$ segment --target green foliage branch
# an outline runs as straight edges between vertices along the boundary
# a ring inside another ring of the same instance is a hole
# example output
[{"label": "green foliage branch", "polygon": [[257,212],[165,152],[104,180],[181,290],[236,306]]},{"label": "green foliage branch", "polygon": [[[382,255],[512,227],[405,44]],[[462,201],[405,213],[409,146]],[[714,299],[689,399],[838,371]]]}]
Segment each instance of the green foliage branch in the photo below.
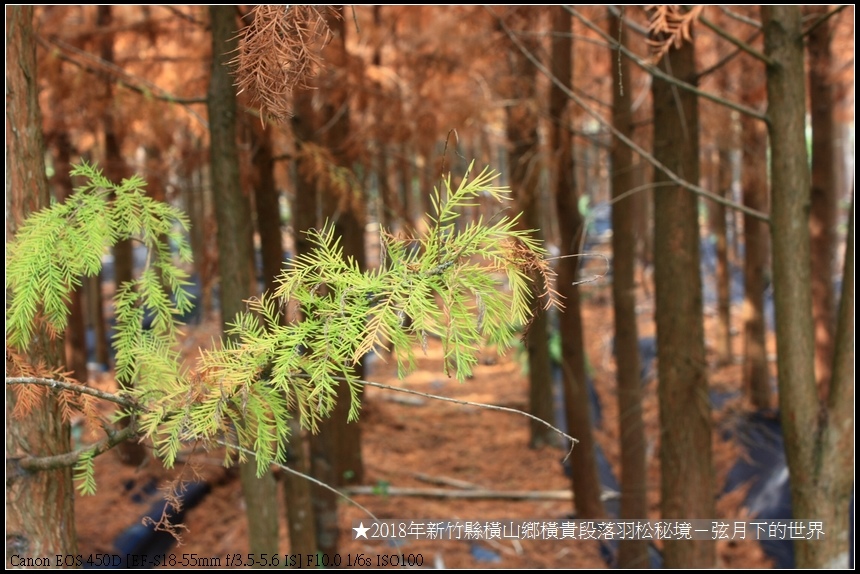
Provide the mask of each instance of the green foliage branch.
[{"label": "green foliage branch", "polygon": [[[442,339],[446,374],[462,380],[470,376],[482,344],[489,343],[504,351],[517,328],[528,324],[536,306],[531,287],[535,274],[552,275],[542,247],[503,210],[486,223],[483,219],[458,227],[458,213],[487,199],[503,204],[510,199],[510,190],[492,184],[497,175],[487,169],[472,177],[473,164],[456,188],[448,175],[433,192],[429,231],[420,238],[397,238],[382,231],[382,264],[378,269],[362,272],[354,260],[346,258],[331,225],[307,232],[315,248],[299,257],[281,274],[277,290],[249,300],[227,331],[235,337],[202,354],[194,370],[183,367],[178,351],[179,317],[192,303],[182,288],[187,277],[173,262],[170,248],[158,239],[165,234],[178,248],[180,260],[191,260],[183,232],[188,223],[180,212],[143,196],[143,181],[135,177],[114,186],[96,169],[83,163],[72,172],[89,179],[65,204],[55,204],[27,220],[7,251],[7,347],[25,348],[33,332],[32,324],[41,313],[57,333],[65,327],[68,292],[80,283],[78,275],[98,273],[104,249],[121,238],[136,237],[149,247],[148,263],[139,278],[119,289],[115,299],[117,318],[117,379],[127,387],[116,416],[132,416],[142,438],[151,438],[157,455],[168,468],[174,464],[184,442],[200,441],[205,445],[235,444],[238,448],[227,450],[225,465],[254,451],[259,473],[285,460],[290,416],[298,416],[303,427],[312,430],[333,410],[339,383],[350,388],[350,420],[359,418],[361,382],[351,368],[370,351],[384,358],[383,349],[396,359],[401,377],[415,366],[414,348],[426,347],[428,334]],[[83,450],[75,463],[80,490],[94,492],[92,459],[104,449]],[[554,291],[539,294],[547,307],[558,303]],[[152,329],[142,329],[145,314],[152,313]]]}]

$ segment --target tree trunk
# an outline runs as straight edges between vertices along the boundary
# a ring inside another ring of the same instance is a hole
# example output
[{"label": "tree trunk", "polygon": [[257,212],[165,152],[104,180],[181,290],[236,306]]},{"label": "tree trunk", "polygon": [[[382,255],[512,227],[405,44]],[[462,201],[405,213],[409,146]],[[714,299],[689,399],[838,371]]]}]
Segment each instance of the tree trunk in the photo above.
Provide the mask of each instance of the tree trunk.
[{"label": "tree trunk", "polygon": [[[349,409],[350,394],[347,385],[340,385],[335,408],[328,419],[321,422],[319,433],[311,437],[311,467],[316,478],[336,487],[363,482],[364,469],[361,451],[361,427],[358,422],[348,423],[347,416]],[[343,238],[344,257],[353,257],[361,270],[365,269],[363,198],[341,197],[332,189],[325,188],[322,200],[323,215],[335,224],[335,234]],[[337,117],[326,134],[325,143],[339,166],[350,167],[349,149],[350,119],[347,91],[343,87],[343,79],[332,76],[327,91],[327,97],[322,110],[322,122],[329,123]],[[318,543],[321,552],[338,552],[338,497],[333,493],[315,487],[315,497]],[[346,27],[343,7],[338,7],[339,17],[329,17],[328,22],[333,34],[326,58],[332,69],[347,73]],[[357,377],[364,379],[364,365],[360,363],[353,368]],[[388,174],[379,174],[387,180]]]},{"label": "tree trunk", "polygon": [[[832,62],[830,41],[832,32],[831,21],[827,20],[817,26],[809,35],[807,45],[809,56],[809,85],[812,137],[811,203],[810,218],[813,320],[815,327],[815,374],[820,396],[826,396],[831,374],[833,355],[835,323],[833,281],[836,240],[835,235],[838,197],[835,172],[835,127],[833,113],[836,104],[834,100],[834,84],[831,76]],[[808,6],[807,11],[810,15],[821,16],[829,10],[829,5]]]},{"label": "tree trunk", "polygon": [[[104,172],[106,177],[112,181],[118,182],[129,176],[128,169],[122,155],[122,135],[117,129],[113,111],[115,107],[113,87],[113,79],[108,77],[104,81],[104,109],[102,117],[102,125],[104,137]],[[133,255],[132,242],[129,238],[117,242],[114,246],[114,272],[115,288],[117,292],[123,284],[133,280]],[[114,63],[113,34],[106,33],[101,37],[99,50],[101,59],[111,65]],[[99,5],[97,9],[97,26],[103,29],[109,28],[112,24],[112,7],[108,5]],[[129,464],[140,464],[141,459],[135,461],[129,460]],[[126,445],[134,441],[126,441]],[[124,451],[125,447],[120,447]]]},{"label": "tree trunk", "polygon": [[[697,198],[682,187],[660,187],[655,189],[654,249],[660,416],[661,430],[661,510],[663,519],[674,519],[715,516],[713,476],[711,457],[711,417],[704,348],[702,294],[700,270]],[[699,181],[698,111],[696,96],[687,91],[675,89],[667,82],[654,76],[652,87],[654,111],[654,156],[671,170],[691,182]],[[664,548],[666,568],[709,568],[715,566],[715,546],[712,540],[698,541],[666,541]],[[694,45],[691,39],[677,49],[672,47],[660,64],[663,70],[686,82],[696,84]],[[665,184],[670,179],[657,170],[654,183]]]},{"label": "tree trunk", "polygon": [[[538,116],[532,105],[536,96],[536,70],[515,45],[511,45],[508,50],[509,70],[511,87],[508,96],[516,102],[506,108],[510,182],[517,201],[517,210],[523,213],[519,223],[522,229],[532,229],[536,240],[543,241],[539,180],[541,167],[539,159],[540,147],[538,136]],[[536,276],[533,288],[535,314],[525,336],[529,369],[529,408],[532,415],[546,421],[553,421],[552,378],[549,349],[547,315],[541,309],[537,296],[545,290],[542,278]],[[544,425],[531,419],[530,424],[530,446],[537,447],[547,444],[557,444],[557,435]],[[512,16],[518,20],[517,27],[525,30],[534,29],[530,10],[519,9]],[[534,37],[525,36],[522,40],[533,54],[538,46]]]},{"label": "tree trunk", "polygon": [[[85,286],[81,285],[70,294],[69,309],[69,317],[64,339],[65,347],[65,367],[75,380],[85,384],[88,379],[86,333],[84,317],[83,291]],[[71,166],[72,145],[67,132],[55,133],[54,142],[55,154],[54,158],[55,164],[54,182],[56,187],[54,191],[59,201],[64,202],[73,192],[73,185],[70,174]]]},{"label": "tree trunk", "polygon": [[[621,457],[621,505],[619,519],[624,520],[642,519],[648,517],[647,491],[646,438],[642,412],[642,399],[636,311],[635,258],[636,243],[634,226],[635,208],[633,196],[612,204],[613,302],[614,308],[616,374],[618,383],[619,425]],[[630,139],[633,134],[633,120],[631,108],[631,78],[629,61],[625,58],[612,57],[613,108],[613,126]],[[635,187],[633,156],[631,149],[617,138],[613,138],[611,150],[611,183],[613,200]],[[618,568],[647,568],[649,564],[647,540],[622,540],[619,545]],[[626,28],[622,27],[620,17],[609,11],[611,36],[626,46]]]},{"label": "tree trunk", "polygon": [[[228,64],[237,47],[235,6],[210,6],[212,32],[213,66],[207,101],[210,126],[210,156],[211,177],[218,228],[217,238],[220,267],[222,329],[226,327],[244,307],[244,299],[254,292],[253,253],[249,202],[240,189],[238,155],[236,141],[236,97],[233,79],[229,73]],[[258,478],[256,474],[256,461],[251,460],[239,465],[249,527],[250,551],[257,554],[278,552],[278,521],[276,485],[273,475],[269,472]]]},{"label": "tree trunk", "polygon": [[[742,314],[744,335],[743,344],[743,383],[753,406],[761,410],[771,408],[771,389],[766,347],[766,330],[764,310],[765,273],[768,267],[768,243],[767,224],[755,218],[745,214],[743,219],[744,235],[744,302]],[[757,119],[745,115],[741,117],[743,146],[742,175],[742,196],[744,205],[761,212],[768,212],[768,195],[766,162],[767,152],[767,127]]]},{"label": "tree trunk", "polygon": [[[559,317],[562,353],[562,373],[568,434],[580,440],[571,455],[572,485],[577,517],[584,519],[606,517],[601,498],[601,486],[598,473],[585,367],[585,355],[579,290],[577,285],[579,260],[573,256],[559,260],[557,290],[564,298],[565,308]],[[550,95],[550,116],[553,123],[551,148],[556,155],[555,198],[557,213],[560,222],[561,256],[577,254],[583,230],[583,220],[578,208],[579,195],[574,178],[573,148],[570,127],[571,119],[568,113],[568,99],[562,90],[553,84]],[[571,87],[572,61],[571,14],[563,7],[551,8],[553,17],[552,74],[567,87]]]},{"label": "tree trunk", "polygon": [[[104,78],[104,109],[102,117],[102,125],[104,137],[104,172],[106,177],[113,182],[119,182],[129,176],[128,169],[122,155],[122,135],[116,128],[114,113],[114,98],[112,78]],[[133,248],[131,239],[124,239],[116,242],[113,248],[114,262],[114,292],[117,293],[123,285],[134,280],[133,257]],[[147,451],[138,441],[128,440],[117,445],[116,452],[120,460],[126,465],[136,467],[146,461]],[[106,32],[100,40],[100,57],[106,62],[112,65],[114,61],[113,35]],[[105,30],[112,25],[112,6],[100,4],[97,8],[97,26]],[[130,421],[126,416],[117,422],[120,428],[126,427]]]},{"label": "tree trunk", "polygon": [[[290,531],[290,552],[315,554],[320,548],[317,537],[319,528],[314,501],[318,498],[314,487],[308,480],[292,475],[285,475],[284,491],[288,509],[288,523]],[[292,207],[295,253],[296,257],[308,252],[311,247],[304,232],[316,226],[317,191],[315,184],[300,164],[296,170],[297,174],[294,199]],[[292,124],[298,147],[305,141],[311,141],[315,132],[315,114],[311,103],[312,92],[305,89],[297,89],[294,93],[294,104],[295,114]],[[291,420],[291,434],[289,450],[289,466],[308,475],[311,474],[310,458],[306,448],[308,441],[303,438],[297,417]],[[319,496],[326,496],[324,492],[319,492]]]},{"label": "tree trunk", "polygon": [[799,520],[822,520],[835,528],[825,541],[795,540],[795,555],[797,568],[834,568],[847,566],[848,549],[846,512],[852,491],[851,461],[847,453],[853,451],[853,425],[843,400],[853,400],[853,385],[842,385],[827,398],[827,409],[819,400],[814,367],[814,325],[812,311],[810,244],[808,217],[810,206],[810,182],[805,135],[805,86],[801,14],[798,6],[761,6],[766,54],[773,62],[767,69],[768,112],[771,144],[772,204],[771,226],[779,383],[779,402],[790,480],[793,517]]},{"label": "tree trunk", "polygon": [[252,158],[255,174],[254,192],[257,230],[260,238],[263,277],[265,290],[271,293],[277,286],[276,280],[281,272],[284,259],[283,242],[281,226],[279,195],[275,180],[270,126],[262,127],[258,121],[251,121],[250,131],[252,139],[251,147],[254,151]]},{"label": "tree trunk", "polygon": [[829,422],[823,433],[822,446],[827,453],[821,473],[824,484],[832,477],[832,525],[822,553],[829,567],[844,568],[849,566],[849,538],[851,531],[848,512],[853,506],[854,434],[854,330],[854,263],[855,259],[854,240],[854,192],[852,188],[844,266],[842,288],[835,342],[834,360],[828,400]]},{"label": "tree trunk", "polygon": [[[345,257],[353,256],[360,268],[365,269],[363,198],[343,196],[328,188],[326,175],[311,177],[307,170],[299,169],[299,180],[296,193],[295,226],[297,231],[296,248],[299,254],[305,253],[311,248],[302,232],[312,227],[320,228],[326,219],[335,225],[335,234],[341,236]],[[321,421],[318,433],[309,437],[312,475],[317,479],[331,486],[339,486],[361,482],[364,476],[359,424],[347,422],[350,396],[346,385],[339,387],[336,406],[329,418]],[[296,114],[293,127],[300,146],[302,142],[323,143],[330,149],[335,160],[341,166],[349,166],[349,115],[343,81],[333,76],[325,89],[326,101],[318,117],[310,104],[310,94],[304,90],[296,91]],[[325,553],[337,553],[340,533],[338,526],[338,496],[329,490],[313,485],[311,489],[318,550]],[[333,70],[346,70],[345,20],[332,18],[328,20],[334,36],[325,57]],[[319,136],[314,127],[321,124],[330,125],[325,141],[317,142]],[[354,371],[359,378],[364,378],[363,365],[359,364]]]},{"label": "tree trunk", "polygon": [[[711,224],[716,242],[716,276],[717,298],[717,320],[716,339],[715,343],[718,367],[730,364],[732,358],[731,354],[730,275],[728,250],[726,210],[725,206],[712,201],[709,207],[711,214]],[[717,193],[722,197],[730,197],[732,178],[731,149],[725,142],[721,142],[718,153],[717,172]]]},{"label": "tree trunk", "polygon": [[[287,508],[287,521],[290,543],[289,548],[290,554],[315,555],[318,549],[316,533],[316,523],[312,503],[311,482],[305,478],[291,473],[284,473],[283,478],[283,490]],[[306,475],[310,475],[309,455],[305,452],[306,442],[302,434],[302,430],[297,417],[293,417],[290,421],[290,428],[291,432],[287,453],[287,463],[289,467]]]},{"label": "tree trunk", "polygon": [[[6,565],[14,554],[25,557],[41,557],[77,553],[72,469],[68,467],[50,471],[26,472],[17,466],[16,459],[25,456],[51,456],[70,452],[70,426],[63,422],[55,395],[48,393],[43,404],[21,419],[14,419],[11,415],[16,403],[16,393],[6,388]],[[7,54],[6,87],[6,238],[13,237],[18,227],[29,214],[49,205],[50,201],[45,169],[41,114],[39,109],[36,73],[36,47],[33,28],[33,6],[6,6],[6,50]],[[50,338],[44,329],[38,329],[27,352],[31,361],[41,361],[50,368],[63,366],[63,345],[61,340]]]}]

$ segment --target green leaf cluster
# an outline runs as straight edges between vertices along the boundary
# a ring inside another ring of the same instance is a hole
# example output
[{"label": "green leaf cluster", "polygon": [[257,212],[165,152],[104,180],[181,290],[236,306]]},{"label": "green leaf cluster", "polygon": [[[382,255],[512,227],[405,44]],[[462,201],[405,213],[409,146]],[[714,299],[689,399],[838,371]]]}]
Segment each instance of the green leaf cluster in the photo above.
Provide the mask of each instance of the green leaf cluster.
[{"label": "green leaf cluster", "polygon": [[[432,194],[433,211],[427,233],[418,238],[393,237],[383,231],[381,266],[364,272],[354,260],[346,257],[332,225],[307,232],[315,248],[297,258],[280,276],[277,290],[247,301],[247,311],[236,316],[221,346],[203,353],[194,371],[183,370],[177,350],[177,316],[191,303],[183,292],[184,276],[172,263],[169,250],[162,240],[165,235],[180,246],[180,256],[189,257],[181,231],[186,219],[175,210],[144,197],[140,178],[131,178],[116,187],[87,165],[75,169],[91,181],[63,205],[56,205],[28,220],[11,251],[12,273],[7,273],[7,291],[13,294],[7,313],[7,337],[18,344],[25,344],[40,301],[56,330],[65,326],[65,300],[80,274],[97,272],[103,250],[122,237],[137,236],[150,248],[150,263],[139,277],[116,294],[118,381],[135,384],[127,391],[140,408],[134,414],[142,433],[152,439],[158,456],[170,467],[186,441],[229,442],[254,451],[260,474],[273,462],[284,462],[290,417],[298,416],[303,427],[313,430],[334,408],[339,385],[346,384],[350,392],[350,419],[359,418],[361,385],[352,368],[368,353],[395,357],[401,376],[414,367],[416,347],[426,348],[428,335],[442,339],[446,373],[461,380],[469,377],[484,343],[506,348],[515,329],[531,320],[533,302],[531,281],[535,273],[546,273],[544,252],[528,231],[517,228],[517,217],[504,214],[510,191],[492,184],[497,175],[487,169],[472,177],[472,166],[456,187],[448,176]],[[458,225],[458,214],[483,202],[499,203],[499,212],[489,220]],[[140,328],[146,312],[154,316],[150,331]],[[83,459],[77,467],[83,474],[90,464]]]}]

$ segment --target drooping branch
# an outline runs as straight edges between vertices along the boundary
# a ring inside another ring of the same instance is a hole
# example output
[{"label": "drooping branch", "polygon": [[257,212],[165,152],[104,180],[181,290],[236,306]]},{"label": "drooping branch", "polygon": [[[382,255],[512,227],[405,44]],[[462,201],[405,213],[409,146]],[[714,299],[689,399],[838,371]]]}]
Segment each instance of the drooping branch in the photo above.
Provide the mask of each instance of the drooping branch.
[{"label": "drooping branch", "polygon": [[694,193],[710,199],[715,202],[769,223],[770,219],[768,215],[738,203],[734,202],[683,179],[675,173],[640,146],[620,132],[582,99],[556,79],[549,70],[529,51],[522,44],[504,22],[500,21],[500,26],[508,34],[512,41],[542,73],[590,116],[636,152],[644,159],[665,173],[676,184]]},{"label": "drooping branch", "polygon": [[[475,406],[481,408],[516,414],[526,417],[546,426],[550,429],[568,440],[572,443],[571,450],[578,440],[550,424],[542,419],[521,410],[512,408],[451,398],[394,386],[363,380],[352,380],[351,382],[379,388],[423,397],[468,406]],[[340,377],[334,378],[347,383],[347,379]],[[298,376],[309,378],[309,375],[300,375]]]},{"label": "drooping branch", "polygon": [[616,39],[612,38],[596,25],[574,8],[566,6],[567,10],[589,28],[594,31],[615,49],[619,50],[638,66],[650,74],[688,91],[692,92],[704,98],[739,112],[758,119],[766,123],[770,122],[766,115],[746,106],[731,101],[706,91],[700,89],[674,77],[645,62],[625,46],[619,44]]}]

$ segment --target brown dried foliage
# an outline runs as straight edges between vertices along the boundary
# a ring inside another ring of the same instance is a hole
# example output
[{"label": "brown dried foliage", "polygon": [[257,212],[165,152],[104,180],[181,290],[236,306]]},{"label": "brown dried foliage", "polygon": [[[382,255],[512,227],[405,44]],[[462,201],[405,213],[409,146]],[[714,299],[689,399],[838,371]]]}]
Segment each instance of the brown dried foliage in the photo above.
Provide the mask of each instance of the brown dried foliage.
[{"label": "brown dried foliage", "polygon": [[[76,412],[81,413],[87,425],[93,428],[100,428],[104,422],[99,411],[97,399],[90,395],[81,394],[68,389],[55,388],[54,392],[57,396],[60,413],[64,422],[71,422]],[[7,347],[6,352],[6,377],[37,378],[48,379],[80,385],[80,382],[70,377],[70,373],[64,372],[60,369],[50,369],[40,362],[33,364],[23,355]],[[15,395],[16,399],[11,415],[15,420],[22,420],[35,410],[43,407],[44,401],[51,389],[47,386],[32,384],[16,384],[9,387]]]},{"label": "brown dried foliage", "polygon": [[650,16],[648,29],[657,40],[648,40],[652,52],[651,59],[655,65],[673,46],[677,49],[686,41],[692,41],[692,24],[697,19],[704,9],[703,4],[689,8],[678,5],[647,5],[646,10]]},{"label": "brown dried foliage", "polygon": [[253,11],[253,22],[241,31],[239,52],[232,62],[238,66],[236,72],[239,94],[247,90],[254,103],[260,102],[262,114],[278,121],[291,117],[290,94],[295,87],[306,87],[321,65],[320,47],[328,41],[331,35],[326,20],[327,7],[300,5],[257,5]]},{"label": "brown dried foliage", "polygon": [[538,312],[538,302],[543,301],[542,310],[549,310],[552,306],[563,311],[564,305],[561,301],[562,295],[552,287],[555,283],[557,276],[556,272],[550,265],[548,260],[538,255],[521,241],[516,238],[509,242],[510,259],[520,270],[534,281],[539,277],[543,280],[543,291],[536,294],[531,316],[523,329],[521,340],[525,342],[532,323]]}]

